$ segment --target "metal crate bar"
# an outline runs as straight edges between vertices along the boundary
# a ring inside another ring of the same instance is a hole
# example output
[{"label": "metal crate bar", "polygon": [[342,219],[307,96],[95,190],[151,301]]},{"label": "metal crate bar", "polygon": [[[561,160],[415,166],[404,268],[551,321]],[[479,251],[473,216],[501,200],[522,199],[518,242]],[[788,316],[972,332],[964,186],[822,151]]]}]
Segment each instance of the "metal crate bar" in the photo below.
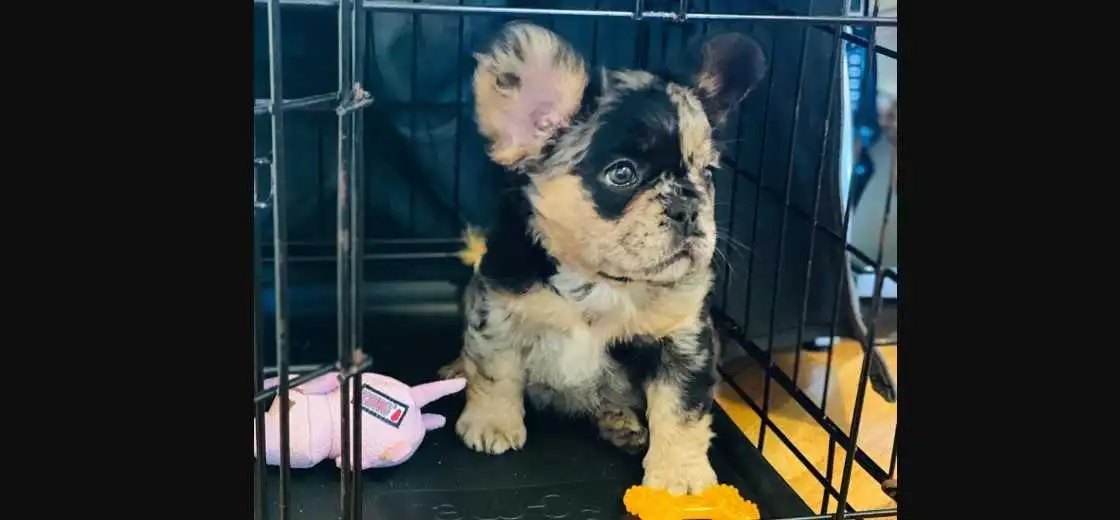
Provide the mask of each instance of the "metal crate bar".
[{"label": "metal crate bar", "polygon": [[[813,25],[813,27],[833,35],[838,35],[844,40],[866,48],[873,49],[878,54],[898,60],[898,55],[897,50],[887,48],[877,45],[873,45],[865,38],[844,31],[843,26],[850,26],[867,25],[863,24],[844,23],[846,24],[832,24],[830,25],[818,24]],[[797,15],[793,11],[781,8],[768,0],[760,0],[760,2],[775,10],[780,15]],[[857,17],[850,16],[851,19],[858,19],[868,17],[866,12]],[[897,18],[887,18],[887,19],[896,20],[894,24],[884,26],[897,26],[897,22]]]},{"label": "metal crate bar", "polygon": [[[731,290],[732,276],[733,272],[731,266],[732,262],[731,255],[737,252],[743,255],[753,254],[753,251],[744,251],[733,249],[737,247],[745,247],[735,236],[735,230],[737,221],[734,217],[736,213],[736,203],[740,176],[733,169],[731,177],[730,196],[728,213],[730,220],[725,233],[717,228],[717,253],[718,249],[719,239],[723,239],[725,251],[723,255],[724,266],[722,275],[723,279],[723,292],[719,308],[727,308]],[[744,111],[739,111],[737,122],[737,138],[741,133],[744,117]],[[743,147],[736,147],[734,153],[737,161]]]},{"label": "metal crate bar", "polygon": [[669,12],[663,11],[628,11],[531,8],[418,4],[395,1],[386,1],[364,0],[363,7],[388,12],[407,12],[476,15],[481,14],[505,14],[531,16],[536,15],[559,16],[580,16],[606,18],[657,19],[675,21],[775,21],[829,23],[856,25],[895,26],[898,20],[892,18],[877,19],[860,17],[831,16],[779,15],[757,15],[722,13],[693,13],[682,11]]},{"label": "metal crate bar", "polygon": [[[319,369],[324,366],[320,364],[298,364],[294,365],[290,365],[290,371],[296,373],[304,373]],[[264,367],[262,371],[264,374],[271,375],[276,373],[278,369],[277,367],[270,366],[268,367]],[[333,362],[330,366],[334,366]]]},{"label": "metal crate bar", "polygon": [[[315,368],[296,378],[292,378],[288,384],[291,387],[297,387],[311,380],[327,374],[337,367],[332,363]],[[258,389],[258,393],[254,397],[255,404],[262,404],[266,402],[277,394],[278,389],[276,387],[266,390]],[[294,367],[289,366],[289,371],[294,371]]]},{"label": "metal crate bar", "polygon": [[[340,2],[339,0],[282,0],[281,4],[288,6],[328,7],[338,7]],[[256,4],[261,4],[270,2],[272,0],[252,0]]]},{"label": "metal crate bar", "polygon": [[[364,240],[361,242],[367,247],[382,245],[442,245],[456,248],[461,247],[464,242],[461,237],[450,237],[448,238],[391,238]],[[297,247],[300,246],[310,247],[321,246],[334,246],[334,242],[318,240],[294,240],[288,242],[289,246]],[[260,246],[266,249],[271,249],[271,243],[265,243]]]},{"label": "metal crate bar", "polygon": [[888,475],[894,477],[897,465],[897,459],[898,441],[897,428],[893,436],[892,444],[892,448],[889,461]]},{"label": "metal crate bar", "polygon": [[[888,509],[877,509],[851,513],[847,513],[843,514],[842,518],[860,519],[869,518],[896,517],[899,515],[898,508],[890,508]],[[789,518],[781,520],[832,520],[838,517],[835,515],[827,515],[823,514],[813,516]]]},{"label": "metal crate bar", "polygon": [[[252,273],[253,293],[252,299],[253,363],[252,385],[254,393],[259,393],[263,388],[263,373],[261,356],[264,348],[264,332],[260,298],[261,294],[261,269],[263,265],[261,260],[260,233],[259,227],[254,219],[252,235],[253,251]],[[263,481],[265,477],[266,469],[265,459],[262,455],[266,452],[264,419],[265,409],[263,403],[254,400],[254,449],[258,455],[254,463],[254,520],[263,520],[265,498]],[[254,167],[252,179],[254,186],[253,195],[254,217],[259,206],[259,201],[256,194],[256,172]]]},{"label": "metal crate bar", "polygon": [[[393,260],[397,261],[412,260],[428,260],[451,259],[457,258],[456,253],[450,252],[417,252],[413,253],[376,253],[366,254],[361,257],[361,261],[380,261]],[[303,256],[292,258],[289,262],[296,263],[304,263],[327,262],[336,261],[337,257],[323,256]],[[266,264],[273,260],[271,258],[263,260]]]},{"label": "metal crate bar", "polygon": [[[834,45],[829,63],[829,88],[824,110],[823,129],[814,186],[813,206],[810,215],[812,223],[809,231],[807,260],[804,275],[805,280],[798,320],[798,326],[795,342],[795,358],[792,378],[794,382],[798,381],[801,365],[802,347],[808,311],[814,253],[816,244],[817,230],[820,225],[818,217],[829,146],[830,132],[835,101],[840,85],[839,63],[843,55],[842,51],[843,41],[837,33],[834,37]],[[792,177],[794,166],[794,140],[791,140],[788,175]],[[786,206],[787,213],[790,208]]]},{"label": "metal crate bar", "polygon": [[[719,368],[719,373],[724,380],[728,381],[730,386],[736,393],[760,418],[764,431],[768,427],[773,430],[775,435],[790,451],[795,457],[806,469],[813,476],[821,483],[826,495],[830,494],[834,497],[839,497],[839,491],[832,485],[830,480],[820,473],[812,463],[796,446],[792,441],[757,403],[744,391],[731,381],[731,376]],[[849,504],[845,504],[845,509],[854,512],[854,508]]]},{"label": "metal crate bar", "polygon": [[[828,336],[830,342],[827,352],[823,392],[820,406],[821,416],[824,417],[823,410],[826,410],[829,396],[828,390],[831,380],[831,373],[835,351],[832,347],[837,333],[837,327],[840,319],[841,299],[844,292],[844,288],[850,286],[850,280],[843,283],[837,283],[833,296],[833,311]],[[841,235],[845,244],[850,229],[851,219],[855,199],[852,195],[852,190],[848,189],[848,195],[844,202],[844,211],[842,216]],[[840,168],[845,172],[852,172],[851,147],[842,145],[840,149]],[[848,274],[847,258],[843,258],[837,267],[838,271],[837,280],[847,280]],[[849,93],[850,80],[846,68],[842,68],[841,80],[841,90]],[[844,124],[842,128],[841,143],[847,143],[852,140],[850,124]],[[847,115],[853,113],[846,95],[841,102],[842,111]]]},{"label": "metal crate bar", "polygon": [[[834,471],[834,461],[836,441],[830,437],[828,447],[826,467],[826,482],[831,484]],[[830,495],[829,490],[825,489],[822,492],[822,500],[820,510],[821,514],[826,514],[828,510]]]},{"label": "metal crate bar", "polygon": [[[766,376],[782,387],[804,410],[819,423],[829,436],[845,447],[849,446],[849,437],[811,398],[797,387],[786,373],[778,366],[764,367]],[[761,360],[765,359],[765,351],[756,343],[746,338],[738,325],[720,309],[712,309],[712,315],[717,327],[723,328],[730,338],[744,348],[753,358]],[[855,459],[875,480],[881,481],[887,478],[887,473],[861,449],[857,447]],[[737,384],[729,379],[729,384],[734,388],[738,388]]]},{"label": "metal crate bar", "polygon": [[[770,358],[770,350],[764,351],[756,344],[746,338],[743,332],[750,317],[749,312],[750,299],[748,300],[743,330],[720,310],[713,311],[713,316],[721,325],[729,329],[729,335],[741,344],[753,358],[766,362],[765,370],[766,376],[764,394],[768,389],[771,378],[784,388],[798,403],[810,415],[830,434],[830,452],[834,452],[834,442],[840,442],[848,450],[847,457],[857,462],[876,480],[881,482],[887,478],[889,473],[885,471],[859,448],[855,439],[851,439],[825,414],[833,353],[833,349],[828,350],[825,379],[825,390],[820,407],[797,387],[796,379],[791,379],[784,371],[768,362]],[[830,336],[835,336],[835,328],[839,320],[840,296],[844,284],[837,284]],[[835,238],[846,237],[850,222],[853,197],[849,196],[844,211],[842,235],[838,236],[830,232]],[[860,377],[860,393],[864,394],[869,376],[868,371],[862,371]],[[822,481],[822,485],[830,485],[833,468],[831,457],[828,463],[828,480]],[[872,358],[872,353],[868,346],[865,350],[864,364],[869,365]],[[850,486],[851,465],[846,463],[843,473]],[[829,494],[826,489],[822,502],[822,513],[826,511]],[[862,411],[863,402],[861,396],[857,395],[856,408]],[[841,262],[840,277],[845,277],[844,266],[847,262]],[[728,382],[736,391],[740,390],[732,380]],[[839,503],[846,503],[847,497],[845,492]],[[760,431],[760,441],[764,440],[761,433],[765,431],[765,424]],[[877,272],[884,273],[884,269],[880,265]],[[761,179],[758,179],[760,189],[756,196],[761,192]],[[790,448],[796,454],[800,454],[798,449]],[[846,86],[846,74],[841,75]],[[748,280],[748,295],[750,283]],[[850,246],[844,239],[845,245]],[[767,112],[770,104],[767,104]],[[757,225],[757,214],[755,224]]]},{"label": "metal crate bar", "polygon": [[[847,448],[843,470],[839,500],[843,503],[847,499],[852,479],[852,469],[855,454],[858,449],[857,445],[871,368],[877,319],[882,307],[882,291],[885,278],[881,264],[896,181],[894,173],[898,169],[892,169],[886,194],[880,227],[875,272],[875,287],[871,315],[867,317],[868,323],[864,349],[864,355],[860,370],[850,432],[850,443]],[[873,17],[879,14],[879,1],[874,0]],[[881,482],[889,478],[889,474],[873,476],[877,481]],[[872,30],[869,40],[874,47],[876,32]],[[865,15],[870,4],[864,0],[863,8]],[[867,77],[869,84],[871,75]]]},{"label": "metal crate bar", "polygon": [[[364,218],[363,179],[365,174],[363,141],[364,113],[361,109],[373,101],[361,87],[360,82],[364,77],[365,45],[365,22],[367,17],[359,2],[351,2],[349,20],[351,25],[350,52],[351,79],[354,83],[353,89],[343,96],[343,104],[337,111],[341,118],[349,118],[350,132],[350,184],[349,191],[351,202],[349,243],[350,247],[350,271],[352,275],[349,306],[353,315],[348,334],[349,347],[355,352],[356,367],[352,367],[351,380],[353,387],[352,413],[354,417],[361,417],[361,404],[362,374],[370,365],[372,360],[364,355],[363,317],[364,301],[364,269],[363,226]],[[362,434],[361,421],[353,421],[353,445],[359,448],[353,450],[353,475],[351,495],[351,505],[352,519],[363,519],[362,456]]]},{"label": "metal crate bar", "polygon": [[362,271],[364,256],[361,224],[362,220],[362,178],[364,170],[361,142],[363,121],[361,108],[373,101],[359,84],[363,76],[362,59],[365,14],[354,0],[343,0],[338,3],[338,88],[340,103],[335,110],[338,120],[337,165],[337,285],[338,367],[340,371],[341,458],[340,511],[344,520],[362,518],[362,497],[361,474],[362,461],[360,412],[362,373],[370,364],[362,349]]},{"label": "metal crate bar", "polygon": [[[741,154],[745,147],[741,146],[735,146],[733,158],[721,156],[723,161],[727,166],[720,166],[731,171],[731,194],[728,212],[730,219],[725,236],[725,250],[735,253],[734,247],[740,247],[747,250],[738,252],[743,255],[754,256],[753,248],[749,248],[735,237],[735,230],[738,219],[734,218],[739,197],[737,197],[740,177],[747,177],[746,171],[740,174],[737,167],[740,162]],[[720,308],[727,308],[730,295],[733,271],[731,267],[732,261],[725,252],[723,275],[724,285]],[[742,132],[746,111],[737,109],[736,140],[741,139]],[[665,37],[667,33],[663,32],[661,53],[664,57],[666,44]],[[772,84],[772,74],[767,74],[768,83]],[[761,179],[756,182],[756,187],[761,190]],[[717,228],[717,239],[723,235]]]},{"label": "metal crate bar", "polygon": [[[288,520],[290,516],[291,481],[290,440],[289,360],[290,350],[288,299],[288,269],[286,245],[287,236],[286,193],[286,153],[284,123],[284,111],[271,112],[271,144],[272,148],[271,177],[273,194],[277,203],[273,204],[273,223],[275,303],[276,351],[278,370],[280,453],[279,484],[279,520]],[[270,80],[270,101],[274,107],[283,99],[282,88],[281,6],[279,0],[268,0],[268,28]]]},{"label": "metal crate bar", "polygon": [[[458,247],[464,243],[461,238],[433,238],[431,239],[381,239],[364,241],[365,246],[386,245],[444,245]],[[874,259],[857,247],[847,244],[845,250],[873,270],[877,265]],[[824,232],[839,241],[841,237],[833,230],[817,222],[813,225],[815,230]],[[288,246],[319,246],[330,245],[329,243],[312,241],[300,241],[298,242],[289,242]],[[790,209],[793,214],[806,219],[810,220],[810,212],[791,204]],[[899,275],[895,269],[883,266],[883,271],[886,278],[893,281],[898,281]],[[736,170],[737,173],[743,173],[743,177],[758,182],[758,177],[754,177],[742,170]],[[777,197],[776,192],[764,185],[762,190],[772,197]],[[294,257],[291,261],[296,262],[307,261],[307,257]],[[272,248],[272,243],[263,243],[260,247],[267,250]],[[264,261],[268,262],[271,257],[266,257]],[[876,343],[883,346],[885,343]],[[372,258],[368,254],[367,259]]]},{"label": "metal crate bar", "polygon": [[[854,460],[874,479],[879,482],[888,479],[887,473],[846,435],[832,420],[823,413],[823,407],[818,409],[811,399],[798,388],[792,388],[788,375],[777,366],[764,367],[767,380],[772,378],[811,416],[826,430],[830,439],[826,475],[822,475],[805,456],[788,438],[757,403],[727,374],[720,369],[721,375],[728,384],[747,405],[759,415],[761,421],[760,434],[769,426],[790,451],[818,481],[824,487],[821,512],[826,512],[829,497],[836,497],[839,503],[844,503],[847,509],[851,509],[846,496],[839,493],[831,484],[834,467],[833,459],[836,443],[844,445],[848,454],[854,453]],[[741,331],[721,310],[713,310],[712,314],[717,327],[723,327],[731,339],[739,343],[754,359],[763,359],[763,353],[757,344],[742,337]],[[844,468],[844,475],[850,478],[851,466]],[[867,377],[864,377],[862,386],[866,387]],[[845,514],[844,517],[857,518],[851,514]],[[893,511],[897,515],[897,508],[883,511]],[[758,450],[763,450],[760,444]]]},{"label": "metal crate bar", "polygon": [[[462,217],[461,205],[462,189],[461,182],[463,137],[464,133],[464,122],[470,119],[464,113],[470,113],[466,102],[465,81],[457,81],[456,86],[456,94],[455,101],[456,109],[455,136],[453,162],[455,175],[453,181],[452,198],[455,215]],[[467,71],[470,63],[459,54],[456,65],[456,78],[468,78]],[[457,34],[457,49],[463,49],[465,41],[465,26],[464,21],[461,17],[458,21]],[[462,220],[460,227],[466,227],[466,222]],[[414,95],[410,98],[415,102],[417,97]],[[460,6],[465,0],[458,0]]]},{"label": "metal crate bar", "polygon": [[[780,288],[781,272],[785,256],[785,240],[788,228],[789,209],[792,205],[792,191],[797,143],[796,137],[800,121],[800,116],[804,90],[804,78],[808,48],[808,27],[801,29],[802,35],[798,61],[798,67],[790,132],[790,142],[788,150],[788,167],[784,192],[784,200],[777,246],[777,258],[775,262],[773,278],[774,282],[771,295],[771,303],[768,332],[767,348],[765,362],[768,368],[774,367],[773,356],[777,311],[777,304]],[[763,401],[762,405],[763,415],[768,416],[771,386],[771,378],[767,377],[764,382]],[[762,449],[766,428],[760,428],[759,449]],[[814,0],[809,0],[807,10],[811,13],[815,4]],[[846,503],[841,498],[841,503]]]},{"label": "metal crate bar", "polygon": [[[528,16],[568,16],[610,18],[631,18],[635,20],[646,18],[679,22],[690,20],[705,21],[787,21],[813,24],[814,28],[838,35],[846,41],[874,49],[876,53],[896,59],[898,55],[896,50],[870,44],[866,39],[840,30],[836,25],[859,26],[867,25],[886,27],[897,26],[897,18],[799,15],[788,10],[778,9],[779,15],[755,15],[723,13],[689,13],[684,7],[675,12],[645,11],[643,0],[635,0],[635,9],[627,11],[559,9],[486,6],[469,6],[455,5],[414,4],[402,2],[364,0],[362,8],[381,10],[387,12],[407,12],[427,14],[493,15],[498,14]],[[283,0],[285,5],[316,6],[336,6],[339,0]],[[680,0],[679,6],[685,6],[688,0]],[[268,0],[254,0],[255,3],[264,3]]]},{"label": "metal crate bar", "polygon": [[[832,338],[827,353],[824,388],[820,406],[821,411],[827,409],[834,351],[831,347],[836,337],[840,314],[841,302],[845,287],[850,287],[848,257],[839,263],[837,277],[846,282],[837,284],[833,297],[833,313],[828,338]],[[870,376],[873,388],[886,399],[893,402],[896,398],[896,390],[892,383],[885,363],[878,351],[873,349],[864,349],[864,355],[874,364]],[[846,238],[848,236],[855,199],[849,188],[845,203],[840,236],[845,237],[846,250],[855,257],[867,263],[874,263],[876,268],[882,268],[879,264],[847,243]],[[851,172],[853,168],[852,147],[845,144],[840,146],[840,167],[842,172]],[[850,117],[846,117],[841,127],[841,143],[851,143],[853,138]],[[843,66],[841,92],[849,92],[850,81],[847,68]],[[841,105],[843,113],[850,115],[853,111],[848,96],[843,96]],[[897,281],[897,273],[892,270],[883,270],[884,274]],[[870,90],[871,74],[867,74],[862,78],[869,83],[864,90]],[[867,14],[866,2],[862,11]],[[830,231],[829,235],[838,236]]]},{"label": "metal crate bar", "polygon": [[[415,101],[418,97],[418,80],[420,56],[419,51],[419,43],[421,28],[420,22],[414,12],[410,19],[410,23],[412,28],[410,41],[411,59],[409,65],[409,80],[410,90],[409,101]],[[415,209],[416,205],[416,190],[408,190],[409,206],[408,230],[416,231]],[[417,112],[411,112],[409,119],[409,133],[415,135],[420,125],[418,121],[419,116]],[[456,177],[462,174],[457,172]]]},{"label": "metal crate bar", "polygon": [[[844,243],[846,252],[851,254],[864,264],[873,269],[877,265],[872,257],[847,241],[844,237],[847,233],[846,229],[839,234],[834,230],[816,221],[813,225],[814,230],[823,232],[831,238]],[[759,187],[756,196],[756,209],[762,192],[776,200],[780,195],[774,187],[763,184],[760,176],[740,167],[733,159],[723,159],[731,168],[736,177],[740,176],[753,182]],[[813,215],[799,206],[791,205],[788,209],[796,215],[808,220],[813,220]],[[884,273],[887,278],[897,282],[899,278],[899,273],[892,268],[884,268]]]},{"label": "metal crate bar", "polygon": [[[810,230],[808,259],[805,274],[805,286],[799,318],[799,326],[795,342],[795,362],[792,380],[796,383],[799,377],[802,352],[802,345],[807,314],[812,275],[812,261],[815,248],[817,230],[820,226],[818,218],[820,198],[824,176],[833,113],[835,101],[840,89],[839,81],[842,76],[838,64],[843,57],[843,40],[838,32],[835,36],[834,47],[831,56],[829,73],[830,85],[826,104],[820,153],[818,157],[818,169],[816,178],[812,216],[812,225]],[[830,435],[827,456],[825,482],[831,485],[834,468],[834,458],[836,442]],[[825,488],[822,492],[820,514],[827,514],[830,496],[829,490]],[[830,345],[828,361],[831,362],[832,349]],[[821,411],[825,411],[822,398]],[[846,246],[850,245],[844,240]],[[842,286],[838,280],[837,285]],[[824,392],[828,392],[826,386]]]},{"label": "metal crate bar", "polygon": [[[761,198],[764,184],[760,173],[757,180],[757,184],[753,204],[751,234],[751,242],[748,248],[749,255],[747,273],[753,274],[757,255],[755,253],[757,244],[759,225],[759,212],[761,204]],[[748,276],[744,294],[746,299],[743,312],[743,330],[749,330],[752,302],[751,294],[755,276]],[[772,103],[768,100],[763,109],[761,124],[763,129],[769,129]],[[756,170],[761,172],[765,163],[768,147],[762,146],[760,151]],[[774,74],[768,72],[766,92],[770,94],[773,90]],[[774,61],[774,51],[776,35],[771,37],[771,46],[767,52],[770,62]],[[760,426],[759,439],[759,449],[761,452],[762,446],[764,426]],[[765,130],[761,139],[765,145]],[[764,359],[759,356],[755,359]]]},{"label": "metal crate bar", "polygon": [[[679,22],[688,20],[703,21],[782,21],[821,24],[897,26],[897,18],[854,17],[842,16],[815,16],[790,14],[772,15],[759,15],[724,13],[703,13],[629,10],[625,11],[505,7],[493,6],[474,6],[410,3],[395,1],[364,0],[361,7],[387,12],[475,15],[565,16],[607,18],[621,18],[666,20]],[[321,6],[330,6],[337,5],[339,1],[323,0],[283,0],[284,5]],[[262,3],[267,0],[253,0],[257,3]]]},{"label": "metal crate bar", "polygon": [[254,101],[254,115],[265,115],[275,111],[278,107],[280,111],[284,111],[307,108],[308,109],[320,108],[337,100],[339,96],[337,92],[279,101],[279,103],[275,103],[270,99],[258,99]]},{"label": "metal crate bar", "polygon": [[[360,451],[357,447],[351,445],[351,420],[359,418],[350,414],[351,387],[345,376],[352,363],[354,346],[349,343],[349,335],[355,309],[350,306],[350,294],[354,284],[351,270],[350,253],[353,237],[350,225],[351,197],[351,163],[350,116],[340,114],[337,123],[337,228],[336,260],[337,276],[336,308],[337,312],[337,361],[342,380],[340,386],[341,446],[341,473],[340,506],[341,518],[345,520],[353,518],[351,494],[354,471],[351,450]],[[352,88],[351,65],[352,36],[350,19],[352,0],[343,0],[338,3],[338,92],[344,92]]]}]

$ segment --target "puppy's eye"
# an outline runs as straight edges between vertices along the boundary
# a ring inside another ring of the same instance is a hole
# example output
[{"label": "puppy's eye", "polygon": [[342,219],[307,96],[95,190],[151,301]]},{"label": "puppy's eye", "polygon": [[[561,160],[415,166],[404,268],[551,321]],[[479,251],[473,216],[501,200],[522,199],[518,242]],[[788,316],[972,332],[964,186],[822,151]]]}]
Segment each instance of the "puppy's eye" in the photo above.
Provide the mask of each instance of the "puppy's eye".
[{"label": "puppy's eye", "polygon": [[614,187],[623,188],[634,186],[640,180],[634,163],[628,160],[620,160],[608,166],[604,171],[604,179],[607,184]]}]

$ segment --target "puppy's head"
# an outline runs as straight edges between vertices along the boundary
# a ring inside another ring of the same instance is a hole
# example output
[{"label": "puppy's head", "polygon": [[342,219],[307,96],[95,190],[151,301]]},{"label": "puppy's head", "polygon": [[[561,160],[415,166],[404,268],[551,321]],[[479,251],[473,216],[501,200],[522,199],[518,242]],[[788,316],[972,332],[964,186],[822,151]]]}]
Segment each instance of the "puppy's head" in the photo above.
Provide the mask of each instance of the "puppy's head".
[{"label": "puppy's head", "polygon": [[729,33],[704,37],[693,42],[669,72],[658,74],[637,70],[589,71],[582,57],[570,45],[546,29],[526,23],[507,24],[485,52],[478,55],[473,82],[479,131],[489,142],[488,154],[495,162],[528,177],[527,192],[533,207],[532,228],[545,248],[562,263],[609,278],[671,283],[697,268],[708,268],[715,246],[714,189],[711,173],[720,160],[711,135],[763,76],[765,59],[759,46],[743,34]]}]

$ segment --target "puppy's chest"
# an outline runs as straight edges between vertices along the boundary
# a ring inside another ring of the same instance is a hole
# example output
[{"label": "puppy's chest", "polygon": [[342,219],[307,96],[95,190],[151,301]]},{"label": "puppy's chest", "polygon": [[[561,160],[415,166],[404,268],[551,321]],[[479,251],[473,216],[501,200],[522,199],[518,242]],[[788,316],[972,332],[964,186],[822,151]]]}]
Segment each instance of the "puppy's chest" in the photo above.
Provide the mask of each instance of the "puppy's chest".
[{"label": "puppy's chest", "polygon": [[607,349],[612,340],[621,338],[636,312],[640,314],[640,309],[629,292],[606,284],[594,283],[562,271],[548,281],[549,287],[536,292],[518,302],[522,315],[536,324],[535,340],[530,343],[526,358],[527,375],[531,381],[557,388],[583,387],[592,382],[599,380],[614,367]]},{"label": "puppy's chest", "polygon": [[670,291],[638,285],[630,286],[591,281],[562,267],[558,273],[548,279],[547,286],[506,302],[530,335],[526,339],[526,368],[530,380],[557,388],[583,386],[602,377],[605,373],[617,368],[609,352],[609,344],[639,336],[663,337],[695,323],[701,304],[702,291]]},{"label": "puppy's chest", "polygon": [[630,290],[605,283],[589,281],[581,276],[562,269],[559,273],[549,279],[551,295],[557,306],[567,307],[571,318],[576,322],[573,326],[584,326],[596,330],[606,341],[622,334],[622,331],[612,329],[625,328],[626,323],[641,315],[651,302],[651,296],[641,291]]}]

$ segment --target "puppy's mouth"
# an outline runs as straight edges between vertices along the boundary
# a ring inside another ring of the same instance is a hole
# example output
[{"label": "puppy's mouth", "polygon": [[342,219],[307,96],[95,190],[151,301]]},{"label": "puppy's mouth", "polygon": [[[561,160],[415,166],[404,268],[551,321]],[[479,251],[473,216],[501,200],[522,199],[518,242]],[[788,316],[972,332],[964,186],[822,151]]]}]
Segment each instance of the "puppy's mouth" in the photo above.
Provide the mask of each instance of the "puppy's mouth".
[{"label": "puppy's mouth", "polygon": [[675,252],[656,264],[644,270],[644,274],[651,275],[655,275],[666,269],[678,261],[691,257],[691,247],[684,245]]},{"label": "puppy's mouth", "polygon": [[[652,266],[646,268],[641,271],[642,277],[652,277],[664,271],[678,262],[688,259],[690,262],[692,258],[692,248],[688,245],[683,245],[678,250]],[[641,279],[627,276],[620,276],[612,275],[600,270],[599,276],[618,282],[628,283]]]}]

